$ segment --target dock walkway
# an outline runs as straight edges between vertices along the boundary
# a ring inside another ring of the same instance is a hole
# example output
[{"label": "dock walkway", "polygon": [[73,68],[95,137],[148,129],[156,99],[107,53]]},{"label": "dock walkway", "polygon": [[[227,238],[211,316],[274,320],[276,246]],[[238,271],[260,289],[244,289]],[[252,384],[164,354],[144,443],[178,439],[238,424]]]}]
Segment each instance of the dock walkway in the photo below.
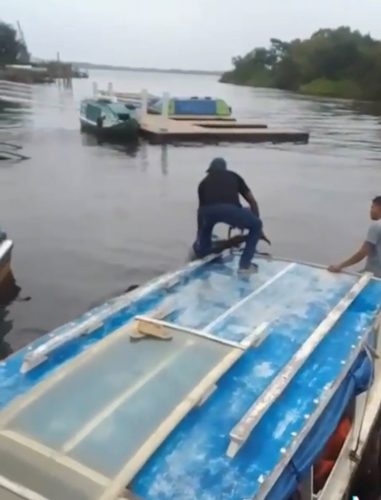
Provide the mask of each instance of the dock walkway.
[{"label": "dock walkway", "polygon": [[159,144],[183,141],[204,142],[243,142],[248,143],[270,142],[274,143],[289,142],[307,144],[309,140],[309,133],[298,131],[290,131],[274,129],[268,129],[266,125],[253,123],[232,121],[227,123],[219,120],[211,120],[190,118],[189,120],[178,120],[175,118],[166,118],[160,115],[155,115],[147,114],[142,119],[140,124],[141,128],[141,135],[154,144]]}]

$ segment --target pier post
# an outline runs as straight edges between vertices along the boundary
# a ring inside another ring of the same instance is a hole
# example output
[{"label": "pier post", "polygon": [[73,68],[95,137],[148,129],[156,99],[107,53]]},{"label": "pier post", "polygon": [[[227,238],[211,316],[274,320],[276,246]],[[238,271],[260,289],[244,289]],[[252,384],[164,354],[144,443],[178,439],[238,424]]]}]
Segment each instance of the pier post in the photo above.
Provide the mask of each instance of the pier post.
[{"label": "pier post", "polygon": [[141,92],[141,108],[140,112],[141,116],[141,119],[144,119],[147,114],[148,108],[148,91],[145,89],[144,88]]},{"label": "pier post", "polygon": [[98,86],[97,82],[93,82],[93,97],[96,98],[98,97]]},{"label": "pier post", "polygon": [[162,102],[162,118],[163,126],[161,129],[162,131],[166,131],[168,130],[167,125],[168,125],[169,113],[169,107],[170,95],[167,91],[163,93]]}]

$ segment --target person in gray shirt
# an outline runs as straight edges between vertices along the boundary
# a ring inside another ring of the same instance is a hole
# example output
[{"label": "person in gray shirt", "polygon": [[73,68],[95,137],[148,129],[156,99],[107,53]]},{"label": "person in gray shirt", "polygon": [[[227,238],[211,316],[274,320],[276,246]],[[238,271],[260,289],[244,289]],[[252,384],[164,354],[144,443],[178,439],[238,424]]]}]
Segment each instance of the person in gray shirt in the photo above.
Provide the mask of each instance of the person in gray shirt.
[{"label": "person in gray shirt", "polygon": [[360,262],[366,258],[366,263],[364,271],[372,272],[376,277],[381,278],[381,196],[377,196],[373,201],[371,206],[370,215],[372,221],[365,240],[360,249],[356,253],[346,260],[339,264],[329,266],[328,270],[332,272],[340,272],[344,269]]}]

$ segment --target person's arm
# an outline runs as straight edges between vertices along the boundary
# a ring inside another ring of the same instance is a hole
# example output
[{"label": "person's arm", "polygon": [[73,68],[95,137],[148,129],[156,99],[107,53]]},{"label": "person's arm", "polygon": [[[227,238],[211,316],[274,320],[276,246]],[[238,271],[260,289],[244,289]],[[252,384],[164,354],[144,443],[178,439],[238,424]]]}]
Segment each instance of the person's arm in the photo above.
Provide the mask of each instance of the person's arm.
[{"label": "person's arm", "polygon": [[328,270],[332,272],[340,272],[344,269],[348,267],[352,266],[360,262],[370,254],[372,250],[372,245],[369,241],[365,241],[359,250],[349,258],[345,260],[339,264],[328,266]]},{"label": "person's arm", "polygon": [[204,198],[203,193],[204,192],[203,187],[203,182],[200,182],[199,186],[198,187],[198,192],[199,206],[202,206],[204,202]]},{"label": "person's arm", "polygon": [[[259,206],[252,192],[248,187],[244,180],[239,176],[239,181],[240,187],[239,185],[240,190],[239,191],[241,195],[242,195],[249,205],[251,210],[256,217],[260,218]],[[271,241],[268,239],[263,230],[262,231],[260,239],[264,241],[268,244],[271,245]]]},{"label": "person's arm", "polygon": [[243,196],[249,205],[251,210],[254,214],[255,216],[259,218],[260,217],[259,208],[258,204],[254,196],[250,190],[248,190]]},{"label": "person's arm", "polygon": [[[259,218],[260,217],[258,204],[254,196],[250,190],[244,195],[244,197],[248,203],[251,209],[255,216]],[[265,234],[263,228],[262,231],[260,239],[264,241],[269,245],[271,245],[271,241],[267,237]]]},{"label": "person's arm", "polygon": [[340,272],[344,269],[348,267],[352,266],[360,262],[365,258],[369,256],[373,251],[374,247],[378,242],[381,235],[380,232],[380,224],[372,223],[369,228],[366,239],[363,244],[357,252],[349,258],[339,264],[329,266],[328,270],[332,272]]},{"label": "person's arm", "polygon": [[249,205],[251,210],[254,214],[256,217],[260,217],[259,208],[258,204],[253,194],[242,177],[237,174],[234,174],[237,176],[238,180],[239,188],[239,192],[244,199],[246,200]]}]

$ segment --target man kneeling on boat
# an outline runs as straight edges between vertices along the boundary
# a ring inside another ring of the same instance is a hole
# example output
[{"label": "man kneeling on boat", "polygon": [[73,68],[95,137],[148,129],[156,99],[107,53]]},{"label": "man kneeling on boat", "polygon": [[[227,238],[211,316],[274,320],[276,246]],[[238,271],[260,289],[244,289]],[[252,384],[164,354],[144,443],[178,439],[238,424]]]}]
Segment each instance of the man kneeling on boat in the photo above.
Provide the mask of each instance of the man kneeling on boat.
[{"label": "man kneeling on boat", "polygon": [[[226,161],[222,158],[215,158],[211,163],[207,171],[207,175],[200,183],[198,189],[199,202],[198,217],[198,230],[197,239],[192,248],[198,258],[204,257],[215,251],[212,242],[212,232],[215,225],[219,223],[224,223],[232,227],[250,231],[245,237],[245,246],[239,263],[240,273],[252,273],[257,271],[257,265],[251,262],[256,250],[257,242],[262,239],[269,243],[262,230],[263,226],[259,213],[258,205],[252,193],[241,176],[227,169]],[[245,208],[240,205],[239,194],[249,203],[250,208]]]},{"label": "man kneeling on boat", "polygon": [[331,265],[328,269],[332,272],[340,272],[346,268],[354,265],[362,261],[366,258],[366,264],[364,270],[373,273],[376,277],[381,278],[381,196],[378,196],[373,199],[370,211],[370,217],[372,221],[365,240],[360,249],[356,253],[346,260],[339,264],[335,265]]}]

